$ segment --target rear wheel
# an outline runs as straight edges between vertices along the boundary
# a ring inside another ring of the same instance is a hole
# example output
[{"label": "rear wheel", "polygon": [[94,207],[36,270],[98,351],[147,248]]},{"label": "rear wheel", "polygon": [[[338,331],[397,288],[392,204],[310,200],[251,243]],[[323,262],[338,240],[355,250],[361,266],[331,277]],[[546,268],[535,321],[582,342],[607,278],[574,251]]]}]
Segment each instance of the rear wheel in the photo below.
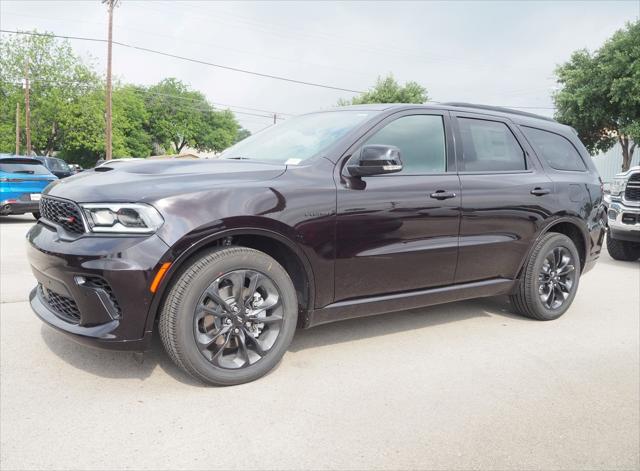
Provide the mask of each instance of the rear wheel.
[{"label": "rear wheel", "polygon": [[625,261],[634,261],[640,258],[640,243],[636,243],[634,242],[617,240],[612,238],[608,235],[606,240],[607,250],[610,256],[616,260]]},{"label": "rear wheel", "polygon": [[174,282],[165,301],[160,315],[159,330],[165,349],[176,364],[194,377],[206,383],[222,386],[238,384],[254,380],[264,375],[278,363],[288,348],[296,328],[298,307],[295,289],[287,272],[271,257],[254,249],[235,247],[209,251],[191,263]]},{"label": "rear wheel", "polygon": [[539,320],[553,320],[561,316],[570,306],[576,294],[580,275],[580,260],[576,247],[572,240],[563,234],[553,233],[548,233],[541,238],[534,248],[528,261],[523,270],[516,293],[510,297],[511,301],[517,312],[524,316]]},{"label": "rear wheel", "polygon": [[40,212],[32,212],[33,217],[37,220],[40,219],[41,215]]}]

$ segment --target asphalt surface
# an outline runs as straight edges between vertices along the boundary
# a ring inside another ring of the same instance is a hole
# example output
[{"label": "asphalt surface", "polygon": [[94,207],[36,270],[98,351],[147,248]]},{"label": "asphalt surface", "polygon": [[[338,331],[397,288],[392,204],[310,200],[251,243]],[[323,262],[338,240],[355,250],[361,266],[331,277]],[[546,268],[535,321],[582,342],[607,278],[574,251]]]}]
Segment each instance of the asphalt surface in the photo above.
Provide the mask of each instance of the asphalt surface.
[{"label": "asphalt surface", "polygon": [[506,298],[469,301],[340,323],[298,332],[288,353],[276,370],[257,382],[230,388],[207,388],[193,381],[170,362],[157,338],[151,351],[143,356],[85,348],[43,325],[32,313],[26,300],[34,281],[24,255],[24,235],[34,221],[28,216],[0,220],[1,272],[0,293],[0,469],[532,469],[638,469],[640,465],[640,324],[640,263],[615,262],[604,252],[596,268],[584,277],[572,308],[560,320],[544,323],[511,316]]}]

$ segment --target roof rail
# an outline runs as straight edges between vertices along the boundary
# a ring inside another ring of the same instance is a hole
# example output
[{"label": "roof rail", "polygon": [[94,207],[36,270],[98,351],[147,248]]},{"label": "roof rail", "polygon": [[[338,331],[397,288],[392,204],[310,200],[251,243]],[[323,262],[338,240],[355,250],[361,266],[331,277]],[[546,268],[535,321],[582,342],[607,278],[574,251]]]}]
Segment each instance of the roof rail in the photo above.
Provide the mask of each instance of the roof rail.
[{"label": "roof rail", "polygon": [[512,114],[534,118],[535,118],[552,122],[558,122],[552,118],[551,118],[533,113],[516,110],[509,108],[494,106],[474,104],[470,103],[458,102],[447,102],[442,104],[449,106],[460,107],[485,110],[504,113]]}]

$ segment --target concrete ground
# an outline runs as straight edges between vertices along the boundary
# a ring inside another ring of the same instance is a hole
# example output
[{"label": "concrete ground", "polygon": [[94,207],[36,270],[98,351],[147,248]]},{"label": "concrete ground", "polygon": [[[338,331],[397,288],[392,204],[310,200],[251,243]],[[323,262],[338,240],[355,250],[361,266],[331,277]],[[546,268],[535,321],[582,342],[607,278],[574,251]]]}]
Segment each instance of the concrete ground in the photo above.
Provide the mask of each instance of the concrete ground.
[{"label": "concrete ground", "polygon": [[1,265],[0,360],[0,469],[542,469],[639,469],[640,360],[639,355],[640,263],[615,262],[604,252],[596,268],[583,278],[573,307],[557,322],[536,322],[511,315],[505,298],[476,300],[345,322],[299,332],[280,365],[265,378],[244,386],[210,389],[194,382],[171,363],[156,338],[153,350],[142,358],[130,353],[106,352],[83,347],[43,325],[31,312],[25,299],[34,282],[24,256],[24,235],[34,221],[28,217],[3,218],[0,224]]}]

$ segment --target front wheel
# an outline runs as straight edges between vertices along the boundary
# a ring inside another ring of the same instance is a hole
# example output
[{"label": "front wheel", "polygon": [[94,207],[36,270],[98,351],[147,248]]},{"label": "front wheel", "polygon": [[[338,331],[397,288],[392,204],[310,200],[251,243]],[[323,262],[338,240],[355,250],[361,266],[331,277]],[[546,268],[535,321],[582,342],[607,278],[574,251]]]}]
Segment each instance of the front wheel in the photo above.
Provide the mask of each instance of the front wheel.
[{"label": "front wheel", "polygon": [[610,256],[616,260],[625,261],[634,261],[640,258],[640,243],[636,243],[632,242],[613,239],[610,235],[607,235],[606,246],[607,244],[607,250]]},{"label": "front wheel", "polygon": [[509,297],[518,314],[538,320],[551,320],[556,319],[566,312],[575,297],[579,282],[580,272],[580,261],[578,252],[572,240],[563,234],[553,233],[548,233],[541,238],[534,248],[518,282],[517,291]]},{"label": "front wheel", "polygon": [[245,383],[263,376],[278,363],[288,348],[296,329],[298,308],[296,293],[289,275],[277,261],[260,251],[242,247],[233,247],[205,252],[185,269],[173,283],[162,307],[159,322],[159,330],[165,349],[176,364],[192,376],[205,383],[221,386]]}]

